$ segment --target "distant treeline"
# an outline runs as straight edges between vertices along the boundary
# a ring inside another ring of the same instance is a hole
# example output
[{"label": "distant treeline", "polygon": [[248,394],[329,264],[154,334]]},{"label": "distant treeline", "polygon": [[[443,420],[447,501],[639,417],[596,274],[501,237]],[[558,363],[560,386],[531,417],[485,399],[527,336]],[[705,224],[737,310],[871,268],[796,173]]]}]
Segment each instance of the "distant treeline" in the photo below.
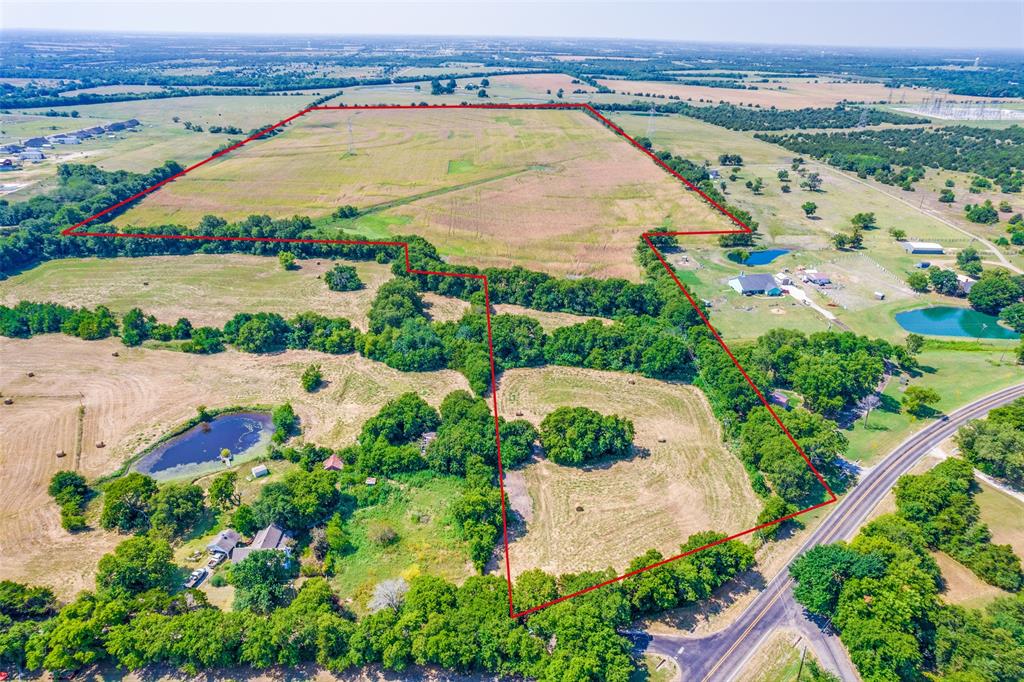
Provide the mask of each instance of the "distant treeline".
[{"label": "distant treeline", "polygon": [[[669,114],[681,114],[733,130],[744,131],[758,131],[829,128],[852,128],[863,122],[869,125],[888,123],[900,125],[927,124],[931,119],[897,114],[872,108],[840,105],[830,108],[807,108],[794,110],[771,108],[747,107],[724,103],[711,106],[696,106],[680,101],[653,105],[655,112]],[[599,104],[594,107],[600,110],[648,112],[652,105],[644,102],[634,102],[627,104]]]},{"label": "distant treeline", "polygon": [[779,135],[767,134],[754,135],[759,139],[781,145],[797,153],[812,156],[840,168],[870,175],[891,170],[892,166],[912,167],[919,166],[979,174],[998,183],[1005,192],[1019,192],[1024,179],[1024,128],[1014,125],[1005,129],[989,129],[970,126],[947,126],[936,128],[885,129],[830,133],[803,132]]}]

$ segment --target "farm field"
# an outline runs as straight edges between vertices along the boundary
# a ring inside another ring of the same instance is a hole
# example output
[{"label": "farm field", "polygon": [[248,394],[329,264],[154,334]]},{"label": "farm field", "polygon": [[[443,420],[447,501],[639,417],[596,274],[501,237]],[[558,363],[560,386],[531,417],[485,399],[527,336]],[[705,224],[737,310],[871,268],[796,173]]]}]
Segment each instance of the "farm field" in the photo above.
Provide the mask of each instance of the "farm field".
[{"label": "farm field", "polygon": [[545,367],[505,371],[498,384],[499,414],[511,419],[519,412],[536,425],[559,405],[581,405],[606,414],[614,413],[633,420],[636,430],[635,444],[651,454],[588,469],[558,465],[542,458],[506,475],[506,488],[511,504],[526,528],[509,546],[512,575],[537,567],[554,574],[608,568],[623,570],[630,560],[652,547],[672,556],[691,533],[711,529],[734,532],[751,526],[760,506],[740,461],[723,447],[719,428],[702,393],[694,387],[593,370]]},{"label": "farm field", "polygon": [[[269,356],[253,356],[230,351],[207,357],[143,348],[127,349],[118,340],[84,341],[60,335],[47,335],[25,340],[0,338],[0,391],[15,402],[4,406],[5,423],[14,425],[0,432],[0,451],[16,454],[0,482],[0,538],[18,552],[0,551],[0,578],[48,583],[67,597],[90,581],[98,558],[116,543],[116,538],[96,533],[73,536],[60,529],[57,510],[45,491],[52,473],[72,467],[91,480],[115,471],[129,458],[193,415],[199,403],[213,409],[235,405],[263,405],[291,401],[302,422],[304,438],[321,445],[339,447],[352,443],[363,422],[387,400],[412,390],[436,406],[449,391],[468,388],[465,378],[451,370],[425,373],[400,372],[356,355],[333,356],[305,351],[291,351]],[[299,384],[299,375],[311,361],[322,365],[326,386],[315,393],[306,393]],[[57,449],[68,453],[66,458],[54,457]]]},{"label": "farm field", "polygon": [[[0,304],[13,305],[22,300],[91,307],[104,304],[120,314],[137,307],[163,321],[172,323],[180,317],[187,317],[196,326],[221,326],[238,312],[275,312],[287,317],[305,311],[349,319],[356,327],[367,328],[366,314],[379,286],[392,277],[389,266],[370,261],[298,260],[299,270],[283,271],[276,258],[235,254],[198,254],[185,256],[151,256],[136,258],[90,259],[67,259],[47,262],[25,272],[0,282]],[[365,288],[350,292],[331,292],[321,278],[337,261],[355,266]],[[428,295],[425,300],[439,300],[441,310],[445,307],[442,297]]]},{"label": "farm field", "polygon": [[[828,78],[816,79],[791,78],[781,83],[756,83],[757,90],[747,89],[723,88],[659,81],[633,81],[598,79],[598,82],[622,94],[645,94],[675,96],[683,99],[704,100],[716,103],[723,101],[735,104],[757,105],[782,109],[797,109],[809,107],[830,107],[841,102],[886,102],[891,97],[896,102],[918,103],[943,93],[923,88],[901,88],[894,90],[879,83],[834,82]],[[968,98],[973,102],[980,98]]]},{"label": "farm field", "polygon": [[[149,196],[117,219],[115,224],[141,226],[175,223],[190,227],[209,212],[234,220],[256,212],[279,216],[305,214],[321,218],[345,203],[398,222],[393,232],[421,234],[453,260],[480,265],[517,265],[562,274],[639,277],[631,254],[640,232],[655,226],[666,229],[723,228],[728,221],[625,142],[580,112],[552,111],[321,111],[301,118],[280,135],[217,160]],[[353,121],[352,154],[346,126]],[[346,228],[359,229],[359,219]]]}]

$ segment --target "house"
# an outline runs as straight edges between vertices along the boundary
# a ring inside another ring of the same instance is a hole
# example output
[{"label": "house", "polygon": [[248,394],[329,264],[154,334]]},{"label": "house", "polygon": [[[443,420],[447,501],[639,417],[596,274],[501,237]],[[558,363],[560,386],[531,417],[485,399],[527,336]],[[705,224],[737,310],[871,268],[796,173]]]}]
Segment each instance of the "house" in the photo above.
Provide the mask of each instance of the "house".
[{"label": "house", "polygon": [[251,468],[251,474],[253,478],[258,478],[269,475],[269,470],[265,465],[261,464]]},{"label": "house", "polygon": [[746,295],[756,295],[761,294],[771,296],[778,296],[782,294],[782,290],[772,275],[766,274],[754,274],[752,275],[740,275],[739,277],[729,280],[728,285],[739,293]]},{"label": "house", "polygon": [[229,528],[221,531],[207,546],[207,551],[212,554],[217,554],[225,556],[229,556],[241,540],[241,536],[234,530]]},{"label": "house", "polygon": [[978,280],[962,275],[957,274],[959,292],[966,296],[971,290]]},{"label": "house", "polygon": [[29,149],[19,153],[19,159],[29,161],[37,162],[45,159],[43,152],[37,149]]},{"label": "house", "polygon": [[944,253],[943,247],[937,243],[929,242],[905,241],[900,243],[909,254],[938,254],[940,255]]},{"label": "house", "polygon": [[332,455],[323,461],[322,465],[325,470],[340,471],[344,468],[344,462],[335,454]]},{"label": "house", "polygon": [[10,154],[14,153],[18,153],[24,150],[24,147],[21,145],[12,143],[0,146],[0,153]]},{"label": "house", "polygon": [[790,398],[780,391],[774,390],[769,393],[769,401],[773,404],[777,405],[787,410],[790,408]]},{"label": "house", "polygon": [[26,147],[39,148],[44,146],[48,144],[48,142],[45,138],[41,137],[36,137],[34,138],[30,138],[24,141],[23,146]]},{"label": "house", "polygon": [[104,128],[101,126],[96,126],[91,128],[86,129],[82,132],[88,133],[91,136],[98,136],[104,134]]},{"label": "house", "polygon": [[251,552],[259,550],[269,550],[280,551],[290,555],[293,538],[276,524],[272,523],[265,528],[257,532],[250,544],[245,546],[235,547],[231,553],[231,561],[237,563],[246,558]]}]

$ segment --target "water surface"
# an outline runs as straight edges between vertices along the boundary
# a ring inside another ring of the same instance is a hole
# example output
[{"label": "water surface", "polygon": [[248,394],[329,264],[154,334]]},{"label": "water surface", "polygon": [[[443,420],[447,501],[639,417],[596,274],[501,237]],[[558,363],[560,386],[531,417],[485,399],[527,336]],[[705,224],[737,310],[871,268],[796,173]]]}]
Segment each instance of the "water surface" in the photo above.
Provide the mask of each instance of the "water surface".
[{"label": "water surface", "polygon": [[234,456],[243,455],[266,443],[271,433],[271,418],[267,413],[230,413],[215,417],[210,422],[202,423],[163,443],[140,459],[135,468],[141,473],[156,474],[178,467],[193,467],[199,465],[214,464],[219,466],[220,453],[225,448]]},{"label": "water surface", "polygon": [[924,335],[936,335],[996,339],[1018,339],[1021,335],[999,324],[998,318],[972,309],[952,306],[935,306],[896,313],[895,318],[898,324],[905,330]]}]

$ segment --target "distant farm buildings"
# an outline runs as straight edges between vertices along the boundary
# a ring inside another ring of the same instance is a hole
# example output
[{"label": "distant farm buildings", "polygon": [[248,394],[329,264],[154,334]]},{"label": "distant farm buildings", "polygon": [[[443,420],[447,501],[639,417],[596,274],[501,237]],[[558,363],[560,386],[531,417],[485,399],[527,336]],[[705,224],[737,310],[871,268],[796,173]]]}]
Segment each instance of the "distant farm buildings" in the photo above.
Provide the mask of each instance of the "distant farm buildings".
[{"label": "distant farm buildings", "polygon": [[728,285],[739,293],[749,296],[752,295],[760,295],[777,296],[781,295],[783,291],[773,276],[768,274],[754,274],[752,275],[743,275],[729,280]]},{"label": "distant farm buildings", "polygon": [[909,254],[935,254],[940,255],[944,253],[943,247],[939,244],[931,242],[904,241],[900,243]]},{"label": "distant farm buildings", "polygon": [[19,153],[19,160],[36,162],[44,160],[45,156],[41,150],[37,149],[28,149]]},{"label": "distant farm buildings", "polygon": [[29,148],[39,148],[51,146],[55,144],[70,145],[80,144],[84,140],[108,134],[115,138],[114,133],[135,128],[142,124],[135,118],[123,121],[119,121],[101,126],[95,126],[75,131],[55,134],[45,137],[34,137],[23,141],[21,145],[7,145],[9,152],[20,151],[22,147]]}]

